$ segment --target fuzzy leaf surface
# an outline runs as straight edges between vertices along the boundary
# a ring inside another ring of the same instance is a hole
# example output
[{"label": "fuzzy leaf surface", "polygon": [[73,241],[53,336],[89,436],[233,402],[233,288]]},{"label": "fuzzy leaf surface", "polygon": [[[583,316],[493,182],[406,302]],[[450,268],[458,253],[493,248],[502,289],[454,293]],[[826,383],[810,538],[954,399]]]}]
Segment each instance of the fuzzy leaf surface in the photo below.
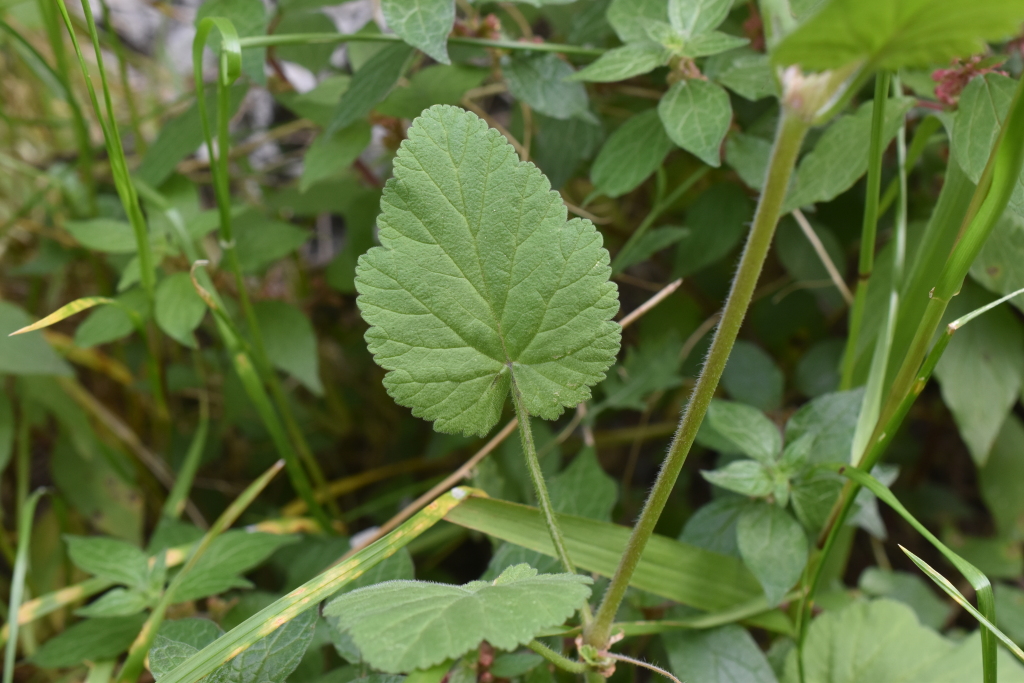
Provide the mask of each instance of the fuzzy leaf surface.
[{"label": "fuzzy leaf surface", "polygon": [[418,416],[435,422],[435,428],[446,433],[484,434],[498,421],[506,396],[513,386],[521,393],[527,412],[549,420],[590,397],[590,386],[601,380],[617,354],[621,328],[610,320],[618,308],[617,287],[609,281],[609,256],[591,222],[576,218],[567,222],[565,206],[536,166],[521,162],[503,136],[476,116],[449,105],[429,108],[415,121],[394,162],[394,176],[385,186],[378,223],[381,244],[360,257],[356,279],[359,308],[370,327],[365,337],[377,363],[388,371],[383,383],[391,396]]},{"label": "fuzzy leaf surface", "polygon": [[337,618],[340,627],[348,630],[367,662],[385,672],[397,673],[426,668],[448,659],[457,658],[486,640],[497,649],[510,651],[534,638],[542,629],[561,624],[589,597],[591,579],[586,576],[566,574],[540,575],[527,564],[508,567],[494,582],[476,581],[460,586],[411,581],[393,581],[347,593],[331,602],[324,610],[325,615]]},{"label": "fuzzy leaf surface", "polygon": [[383,0],[381,8],[388,26],[408,44],[420,49],[434,59],[444,64],[450,64],[447,49],[447,38],[455,19],[455,3],[451,0]]}]

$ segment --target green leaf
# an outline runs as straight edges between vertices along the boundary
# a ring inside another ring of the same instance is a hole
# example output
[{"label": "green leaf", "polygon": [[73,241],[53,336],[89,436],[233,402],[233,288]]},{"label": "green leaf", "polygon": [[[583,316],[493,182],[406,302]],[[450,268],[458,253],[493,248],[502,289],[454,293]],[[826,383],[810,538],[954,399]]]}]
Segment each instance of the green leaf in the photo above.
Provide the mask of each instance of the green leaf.
[{"label": "green leaf", "polygon": [[[316,87],[305,93],[300,94],[293,91],[275,93],[275,98],[282,104],[300,117],[309,119],[323,128],[327,128],[330,124],[335,109],[340,98],[347,90],[351,81],[351,77],[347,75],[332,75],[319,82]],[[212,110],[212,104],[207,106]]]},{"label": "green leaf", "polygon": [[[977,465],[983,466],[1006,417],[1019,397],[1024,380],[1024,329],[1011,311],[1002,305],[964,326],[954,334],[934,371],[940,383],[943,399],[953,414],[961,435]],[[992,301],[994,297],[972,283],[965,283],[961,292],[949,305],[946,318],[952,320]]]},{"label": "green leaf", "polygon": [[741,239],[753,215],[753,206],[741,188],[733,183],[718,183],[702,193],[688,210],[685,223],[690,232],[681,240],[676,252],[675,264],[673,277],[685,277],[699,271],[729,253]]},{"label": "green leaf", "polygon": [[104,306],[91,313],[76,330],[74,337],[75,345],[81,348],[87,348],[121,339],[135,331],[135,326],[126,309],[136,312],[143,319],[147,318],[149,306],[145,292],[141,288],[137,287],[115,297],[119,305]]},{"label": "green leaf", "polygon": [[[257,642],[217,669],[204,680],[210,683],[279,683],[286,680],[298,666],[312,639],[317,619],[317,611],[310,608]],[[165,623],[157,635],[149,654],[150,668],[157,682],[179,665],[219,638],[223,632],[214,622],[203,619],[184,619]]]},{"label": "green leaf", "polygon": [[477,647],[482,639],[499,649],[512,650],[530,641],[543,629],[561,624],[579,608],[590,595],[591,578],[572,574],[538,575],[535,569],[523,564],[508,568],[492,583],[477,581],[461,586],[408,581],[395,581],[354,591],[333,600],[324,609],[324,614],[337,618],[340,625],[349,631],[366,660],[378,670],[394,673],[427,668],[449,659],[454,659]]},{"label": "green leaf", "polygon": [[595,191],[613,198],[620,196],[636,188],[662,165],[665,158],[674,146],[659,118],[657,109],[651,109],[628,118],[605,142],[591,168],[590,177],[595,187]]},{"label": "green leaf", "polygon": [[452,29],[455,18],[455,0],[382,0],[381,7],[387,25],[406,43],[421,50],[433,59],[446,65],[451,63],[447,50],[447,38]]},{"label": "green leaf", "polygon": [[740,453],[766,464],[774,463],[782,453],[782,437],[778,427],[759,410],[751,405],[721,400],[713,400],[708,409],[704,420],[698,433],[698,442],[707,447],[726,453]]},{"label": "green leaf", "polygon": [[133,641],[147,618],[146,613],[131,616],[87,619],[72,626],[44,643],[30,659],[34,664],[43,668],[59,668],[75,666],[87,660],[94,661],[114,658],[126,651]]},{"label": "green leaf", "polygon": [[684,681],[763,683],[778,683],[775,675],[766,657],[748,631],[737,625],[729,625],[720,628],[704,630],[682,630],[663,634],[661,637],[668,655],[670,668],[675,675]]},{"label": "green leaf", "polygon": [[538,114],[535,118],[535,124],[539,129],[536,134],[536,145],[532,152],[533,160],[549,179],[553,190],[562,188],[569,179],[574,176],[582,161],[591,159],[598,150],[604,137],[602,127],[598,124],[578,118],[563,120],[555,119]]},{"label": "green leaf", "polygon": [[648,40],[645,24],[645,20],[654,20],[667,21],[668,17],[667,6],[665,0],[612,0],[606,14],[608,22],[624,43],[644,41]]},{"label": "green leaf", "polygon": [[113,300],[105,297],[84,297],[75,300],[61,307],[56,311],[50,314],[30,325],[10,333],[9,337],[45,328],[63,320],[78,313],[98,305],[113,303]]},{"label": "green leaf", "polygon": [[[775,246],[778,257],[787,271],[797,281],[809,283],[820,283],[830,281],[830,274],[808,238],[792,216],[785,216],[779,223],[776,234]],[[808,221],[840,274],[845,274],[847,270],[845,253],[841,244],[832,231],[814,221]],[[841,308],[844,304],[841,296],[833,285],[827,289],[816,291],[816,296],[829,311]]]},{"label": "green leaf", "polygon": [[1016,35],[1024,18],[1024,7],[1016,0],[993,0],[977,5],[966,4],[958,0],[903,0],[894,3],[889,0],[833,0],[779,43],[773,53],[773,59],[780,64],[799,64],[807,69],[818,70],[833,69],[864,60],[873,68],[894,70],[909,66],[925,67],[984,51],[986,41],[994,41]]},{"label": "green leaf", "polygon": [[356,280],[359,308],[371,327],[365,336],[376,361],[389,372],[383,381],[390,395],[440,431],[485,434],[499,419],[508,391],[514,385],[529,413],[549,420],[590,397],[590,386],[601,380],[619,348],[620,327],[610,319],[618,307],[616,286],[609,282],[609,258],[593,225],[579,218],[566,222],[566,208],[536,167],[521,162],[503,136],[472,114],[444,105],[432,107],[415,121],[394,162],[394,177],[385,188],[378,225],[381,244],[360,258]]},{"label": "green leaf", "polygon": [[979,471],[979,480],[981,494],[986,506],[990,512],[1001,537],[1016,540],[1024,540],[1024,498],[1020,494],[1020,482],[1024,480],[1024,460],[1021,456],[1024,451],[1024,424],[1016,415],[1010,414],[1003,423],[1002,428],[991,449],[988,459]]},{"label": "green leaf", "polygon": [[330,135],[325,133],[318,136],[307,151],[303,159],[303,168],[299,186],[301,192],[305,192],[313,184],[347,169],[359,156],[371,141],[371,128],[368,122],[360,120]]},{"label": "green leaf", "polygon": [[943,628],[952,610],[950,604],[938,597],[920,575],[899,571],[885,570],[870,566],[861,575],[858,582],[858,588],[869,596],[890,598],[906,604],[912,608],[923,625],[936,630]]},{"label": "green leaf", "polygon": [[511,94],[538,112],[556,119],[570,119],[576,117],[593,120],[585,87],[582,83],[565,81],[576,73],[571,65],[552,53],[528,54],[516,55],[502,64],[502,70]]},{"label": "green leaf", "polygon": [[729,13],[733,4],[732,0],[668,0],[668,16],[670,24],[676,30],[688,38],[708,33],[719,26],[725,19]]},{"label": "green leaf", "polygon": [[10,334],[31,324],[33,320],[21,308],[5,301],[0,301],[0,373],[14,375],[46,375],[73,376],[73,370],[47,343],[40,332],[31,332],[11,337]]},{"label": "green leaf", "polygon": [[[855,113],[841,116],[831,124],[818,141],[813,150],[802,158],[791,183],[783,208],[784,213],[800,207],[816,203],[829,201],[851,187],[867,170],[873,102],[868,102],[861,105]],[[906,114],[915,103],[912,97],[891,98],[885,105],[885,120],[883,128],[883,144],[887,144],[896,134]]]},{"label": "green leaf", "polygon": [[703,69],[707,77],[748,100],[755,101],[779,94],[769,57],[748,48],[740,48],[708,59]]},{"label": "green leaf", "polygon": [[0,475],[4,472],[9,463],[13,450],[15,435],[15,421],[12,403],[6,392],[0,392]]},{"label": "green leaf", "polygon": [[706,34],[697,36],[685,42],[679,52],[683,56],[693,59],[721,53],[745,46],[749,43],[748,39],[716,31]]},{"label": "green leaf", "polygon": [[771,357],[763,349],[752,343],[741,340],[735,343],[721,378],[722,386],[732,399],[754,406],[763,410],[774,410],[781,406],[785,379],[782,372]]},{"label": "green leaf", "polygon": [[[295,63],[311,71],[314,75],[329,66],[330,59],[338,45],[328,42],[319,43],[311,42],[306,44],[290,45],[280,45],[275,47],[275,56],[279,59]],[[284,11],[274,26],[274,34],[289,34],[312,33],[328,34],[337,32],[337,28],[333,20],[320,11]]]},{"label": "green leaf", "polygon": [[618,496],[618,487],[615,480],[602,469],[593,447],[584,447],[563,471],[549,480],[548,487],[553,507],[556,512],[610,522],[612,510]]},{"label": "green leaf", "polygon": [[145,587],[148,574],[148,557],[142,550],[126,542],[108,537],[86,537],[69,535],[64,537],[67,544],[69,556],[76,566],[90,574],[113,582],[131,587]]},{"label": "green leaf", "polygon": [[[984,244],[970,271],[972,278],[994,293],[1001,295],[1006,295],[1024,288],[1024,218],[1014,212],[1005,212]],[[1024,312],[1024,295],[1019,295],[1010,300],[1013,305]]]},{"label": "green leaf", "polygon": [[[195,17],[196,27],[207,17],[222,17],[230,20],[240,38],[258,36],[265,34],[269,18],[266,8],[260,0],[209,0],[198,7]],[[242,71],[254,84],[265,84],[264,66],[266,55],[266,48],[242,50]],[[216,54],[220,44],[219,33],[215,32],[209,42]]]},{"label": "green leaf", "polygon": [[77,616],[88,617],[116,617],[129,616],[139,613],[149,605],[150,601],[145,594],[139,591],[117,587],[109,591],[96,600],[85,606],[74,611]]},{"label": "green leaf", "polygon": [[[672,540],[655,534],[648,543],[631,581],[632,586],[702,610],[717,611],[747,603],[762,595],[757,581],[738,559]],[[552,557],[554,552],[546,526],[538,510],[498,500],[471,497],[447,514],[446,520]],[[630,528],[566,515],[558,515],[558,521],[564,535],[568,551],[578,567],[606,576],[613,575],[630,533]],[[725,576],[731,577],[728,581],[720,580]]]},{"label": "green leaf", "polygon": [[849,391],[827,394],[816,398],[799,409],[787,422],[785,430],[785,442],[791,443],[808,434],[812,436],[813,442],[809,449],[811,463],[848,462],[850,450],[863,397],[863,389]]},{"label": "green leaf", "polygon": [[720,469],[709,471],[702,470],[701,474],[704,479],[717,486],[750,497],[765,497],[772,493],[774,486],[774,479],[771,472],[766,465],[753,460],[741,459],[732,462]]},{"label": "green leaf", "polygon": [[811,467],[792,478],[790,498],[795,515],[809,532],[814,533],[823,528],[842,487],[843,481],[835,472],[819,467]]},{"label": "green leaf", "polygon": [[458,64],[449,66],[433,65],[418,71],[408,79],[408,84],[401,84],[394,88],[383,102],[375,108],[378,113],[388,116],[411,119],[417,116],[424,110],[435,104],[458,104],[465,92],[478,86],[488,74],[487,70],[471,66]]},{"label": "green leaf", "polygon": [[205,304],[194,288],[189,273],[178,272],[161,281],[157,288],[154,303],[154,316],[157,323],[164,332],[180,343],[190,348],[196,348],[196,343],[192,334],[202,321],[207,309]]},{"label": "green leaf", "polygon": [[[804,683],[875,683],[882,681],[913,683],[924,681],[939,683],[982,683],[982,672],[978,632],[960,640],[948,639],[919,623],[911,608],[899,602],[885,599],[854,602],[840,610],[825,612],[811,622],[803,649]],[[1014,682],[1024,680],[1022,669],[1007,653],[999,651],[999,681]],[[797,669],[797,650],[793,649],[787,659],[782,683],[797,683],[800,679]]]},{"label": "green leaf", "polygon": [[386,46],[372,56],[355,74],[334,111],[330,124],[327,129],[328,134],[347,127],[357,120],[363,118],[373,110],[374,106],[385,98],[402,75],[413,53],[412,48],[402,43],[394,43]]},{"label": "green leaf", "polygon": [[[970,81],[961,94],[958,104],[958,112],[953,125],[951,146],[956,159],[965,173],[972,182],[977,183],[980,179],[1009,108],[1017,83],[1009,77],[999,74],[986,74]],[[1024,171],[1022,171],[1010,200],[1010,208],[1019,216],[1024,216]]]},{"label": "green leaf", "polygon": [[254,310],[263,338],[265,349],[269,360],[277,368],[293,376],[308,389],[316,395],[323,395],[323,387],[319,375],[319,359],[315,333],[309,319],[299,310],[285,302],[269,300],[255,303]]},{"label": "green leaf", "polygon": [[649,42],[633,43],[607,51],[595,61],[569,77],[569,81],[610,82],[621,81],[650,71],[665,64],[669,55],[668,51],[662,46]]},{"label": "green leaf", "polygon": [[676,82],[662,98],[658,107],[659,116],[671,140],[684,149],[692,153],[709,165],[717,167],[721,164],[720,147],[731,122],[732,110],[727,93],[718,85],[699,79]]},{"label": "green leaf", "polygon": [[994,585],[994,593],[997,621],[997,626],[1017,643],[1024,642],[1024,590],[1000,583]]},{"label": "green leaf", "polygon": [[260,564],[280,547],[297,542],[298,536],[233,530],[224,533],[215,538],[190,572],[184,578],[175,593],[175,600],[182,603],[223,592],[233,587],[250,585],[239,576]]},{"label": "green leaf", "polygon": [[644,410],[647,397],[656,391],[670,389],[681,384],[682,380],[679,370],[682,342],[673,330],[670,334],[648,340],[643,339],[640,348],[630,348],[627,352],[625,361],[611,372],[601,385],[605,398],[593,408],[588,416],[592,420],[603,411],[609,409],[630,409],[640,411]]},{"label": "green leaf", "polygon": [[294,251],[309,239],[308,231],[290,223],[269,218],[254,210],[246,213],[235,222],[235,238],[237,255],[241,269],[245,273],[256,272]]},{"label": "green leaf", "polygon": [[668,226],[648,231],[632,244],[628,243],[616,256],[615,272],[620,272],[638,263],[645,261],[655,254],[691,236],[692,230],[688,228],[673,226]]},{"label": "green leaf", "polygon": [[85,248],[106,253],[135,253],[137,249],[137,244],[131,224],[126,221],[99,218],[90,220],[76,221],[65,221],[64,228]]},{"label": "green leaf", "polygon": [[764,590],[769,605],[776,606],[800,578],[807,560],[808,548],[807,538],[802,527],[787,511],[776,505],[768,503],[760,503],[745,510],[737,520],[737,542],[740,553],[745,563],[759,580]]},{"label": "green leaf", "polygon": [[740,557],[736,539],[736,525],[739,517],[746,508],[755,503],[744,497],[732,495],[722,495],[701,507],[688,519],[678,540],[713,552],[738,558]]},{"label": "green leaf", "polygon": [[771,149],[771,141],[757,136],[740,133],[735,133],[728,136],[725,146],[725,154],[727,162],[750,188],[760,191],[764,186]]},{"label": "green leaf", "polygon": [[797,389],[807,397],[814,398],[835,391],[838,387],[840,380],[840,367],[846,343],[842,339],[832,338],[818,341],[806,351],[797,364],[794,382]]},{"label": "green leaf", "polygon": [[[157,137],[148,147],[140,165],[134,175],[153,187],[159,187],[171,176],[177,164],[187,156],[194,153],[204,141],[198,105],[194,102],[187,110],[174,118],[162,123]],[[235,83],[228,90],[230,116],[234,116],[248,90],[248,83]],[[216,112],[216,93],[212,87],[205,94],[207,111]],[[247,50],[245,54],[262,52],[262,50]]]}]

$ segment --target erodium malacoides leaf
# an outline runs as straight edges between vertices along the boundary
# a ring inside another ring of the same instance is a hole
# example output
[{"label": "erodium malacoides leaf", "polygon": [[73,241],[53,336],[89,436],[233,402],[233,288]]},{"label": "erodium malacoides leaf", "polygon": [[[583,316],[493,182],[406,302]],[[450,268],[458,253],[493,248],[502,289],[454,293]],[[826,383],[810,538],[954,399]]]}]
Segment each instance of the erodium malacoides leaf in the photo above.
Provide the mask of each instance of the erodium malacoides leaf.
[{"label": "erodium malacoides leaf", "polygon": [[412,124],[394,162],[394,175],[384,189],[378,221],[380,243],[359,259],[356,280],[359,307],[370,328],[364,336],[377,363],[388,371],[383,383],[392,397],[443,432],[484,435],[498,420],[509,390],[520,392],[527,413],[549,420],[590,397],[590,387],[601,380],[618,352],[621,328],[611,319],[618,309],[617,287],[610,280],[609,256],[593,223],[577,218],[567,221],[566,207],[538,168],[522,161],[502,135],[473,114],[455,107],[438,105],[426,110]]}]

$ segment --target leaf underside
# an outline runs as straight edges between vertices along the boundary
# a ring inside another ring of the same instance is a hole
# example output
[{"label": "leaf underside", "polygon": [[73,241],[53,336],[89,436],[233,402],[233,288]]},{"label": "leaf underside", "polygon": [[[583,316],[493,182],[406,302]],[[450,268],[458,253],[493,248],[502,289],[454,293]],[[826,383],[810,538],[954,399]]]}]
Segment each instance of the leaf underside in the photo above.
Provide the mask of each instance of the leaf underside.
[{"label": "leaf underside", "polygon": [[394,176],[385,186],[378,221],[380,245],[359,258],[356,281],[360,311],[370,326],[365,338],[376,362],[388,371],[383,383],[391,396],[419,417],[433,421],[440,432],[484,435],[499,419],[508,391],[515,385],[529,413],[549,420],[590,397],[590,387],[601,380],[618,352],[621,328],[611,319],[618,309],[617,287],[610,279],[609,256],[595,227],[584,219],[569,220],[562,200],[535,165],[522,162],[502,135],[475,115],[452,106],[438,105],[424,111],[414,122],[394,161]]}]

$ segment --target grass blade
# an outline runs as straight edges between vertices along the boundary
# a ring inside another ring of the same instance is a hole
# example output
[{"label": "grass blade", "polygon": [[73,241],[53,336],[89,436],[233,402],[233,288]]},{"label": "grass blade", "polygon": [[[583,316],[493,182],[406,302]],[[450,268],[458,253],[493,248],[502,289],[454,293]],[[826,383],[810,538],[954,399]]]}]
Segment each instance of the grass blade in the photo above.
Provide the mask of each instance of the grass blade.
[{"label": "grass blade", "polygon": [[94,297],[84,297],[71,302],[63,306],[56,311],[45,317],[33,324],[24,327],[10,333],[8,336],[15,336],[44,328],[54,324],[80,312],[87,310],[95,306],[103,304],[114,304],[115,300],[105,297],[96,296]]},{"label": "grass blade", "polygon": [[[18,615],[23,599],[29,559],[29,549],[31,538],[32,524],[37,503],[46,490],[40,489],[30,495],[21,508],[19,518],[18,543],[13,575],[11,581],[10,596],[8,608],[8,615]],[[3,673],[3,683],[13,683],[13,677],[17,646],[18,624],[19,619],[14,619],[10,622],[10,636],[6,644]]]},{"label": "grass blade", "polygon": [[248,619],[161,678],[161,683],[195,683],[279,627],[331,595],[344,585],[394,553],[434,525],[469,496],[474,491],[465,487],[457,487],[433,502],[389,535],[365,547],[348,559],[329,569]]}]

